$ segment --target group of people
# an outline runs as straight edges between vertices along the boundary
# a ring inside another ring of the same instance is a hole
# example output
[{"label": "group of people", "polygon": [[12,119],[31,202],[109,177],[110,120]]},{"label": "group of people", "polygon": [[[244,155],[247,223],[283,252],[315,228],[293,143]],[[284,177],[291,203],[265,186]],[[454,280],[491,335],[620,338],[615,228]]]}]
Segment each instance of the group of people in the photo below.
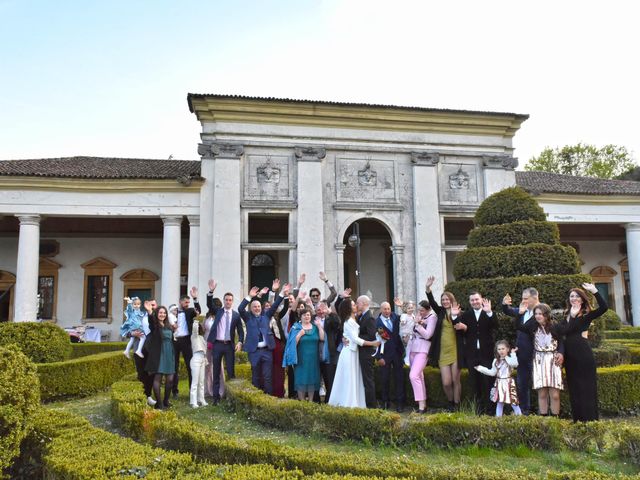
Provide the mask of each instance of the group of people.
[{"label": "group of people", "polygon": [[[174,312],[149,300],[128,299],[127,318],[120,333],[131,338],[124,354],[135,348],[134,359],[150,405],[167,408],[171,391],[177,396],[179,357],[183,357],[189,369],[190,403],[194,408],[206,404],[205,393],[212,398],[214,404],[220,401],[225,377],[234,378],[235,353],[241,350],[247,353],[251,368],[253,385],[270,395],[295,398],[345,407],[390,408],[393,399],[397,411],[404,411],[406,403],[404,369],[407,364],[417,412],[424,413],[427,408],[427,391],[423,371],[427,364],[439,367],[444,391],[452,411],[459,408],[462,388],[460,378],[461,368],[467,368],[470,391],[479,413],[502,415],[505,403],[511,406],[515,414],[529,414],[531,387],[538,392],[539,414],[559,415],[560,391],[564,388],[561,366],[565,368],[574,420],[586,421],[598,419],[595,360],[585,335],[592,321],[607,310],[607,305],[592,283],[570,290],[564,321],[552,322],[550,306],[540,302],[535,288],[524,289],[520,306],[514,309],[509,293],[502,300],[502,312],[514,318],[517,334],[514,349],[505,340],[493,341],[497,320],[490,301],[475,291],[469,294],[470,309],[463,311],[452,293],[443,291],[438,304],[431,289],[435,279],[430,276],[426,283],[426,299],[416,304],[394,298],[393,305],[403,311],[399,316],[388,302],[382,302],[377,317],[370,311],[371,300],[363,295],[352,301],[350,288],[339,294],[322,271],[318,277],[329,288],[330,296],[322,300],[320,289],[302,290],[307,275],[302,274],[295,288],[276,279],[270,289],[253,287],[234,310],[234,295],[228,291],[221,299],[214,297],[217,284],[212,278],[208,284],[206,320],[201,325],[196,318],[201,312],[196,288],[181,298]],[[379,370],[381,404],[377,402],[374,369],[376,363]],[[595,296],[599,307],[592,309],[585,289]],[[164,398],[159,394],[163,376],[165,381]]]}]

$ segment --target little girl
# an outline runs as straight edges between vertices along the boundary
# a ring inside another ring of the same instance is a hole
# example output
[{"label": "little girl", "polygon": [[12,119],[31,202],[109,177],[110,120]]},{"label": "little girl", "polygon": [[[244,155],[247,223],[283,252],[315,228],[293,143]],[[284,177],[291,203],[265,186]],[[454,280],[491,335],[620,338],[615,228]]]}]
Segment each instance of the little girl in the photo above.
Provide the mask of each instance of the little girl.
[{"label": "little girl", "polygon": [[406,347],[413,332],[414,327],[415,323],[415,303],[410,301],[403,304],[403,312],[400,318],[400,330],[399,332],[404,345]]},{"label": "little girl", "polygon": [[192,379],[190,394],[190,405],[194,408],[198,408],[199,404],[203,406],[208,405],[204,396],[205,368],[208,362],[206,358],[207,346],[204,336],[204,328],[198,320],[194,320],[192,326],[191,343],[193,354],[190,364]]},{"label": "little girl", "polygon": [[130,298],[128,297],[123,298],[127,303],[125,314],[127,318],[121,327],[120,334],[123,337],[130,337],[126,347],[123,353],[127,358],[130,358],[130,351],[136,338],[136,337],[130,334],[137,331],[143,334],[139,338],[139,342],[138,347],[134,353],[140,357],[144,358],[142,351],[143,346],[146,340],[146,336],[149,332],[144,332],[142,320],[145,314],[145,313],[141,311],[141,300],[137,297]]},{"label": "little girl", "polygon": [[535,355],[533,361],[533,389],[538,391],[538,402],[540,415],[544,416],[548,415],[550,402],[551,415],[557,416],[560,412],[560,392],[563,388],[562,373],[557,361],[557,353],[564,354],[563,342],[551,331],[551,308],[546,304],[541,303],[534,308],[535,323],[530,321],[522,325],[518,325],[518,329],[528,334],[532,339]]},{"label": "little girl", "polygon": [[501,417],[503,413],[504,404],[510,404],[515,415],[522,415],[518,400],[515,380],[510,373],[519,365],[515,353],[517,349],[510,350],[510,344],[505,340],[499,340],[495,346],[495,357],[491,370],[481,365],[473,367],[478,371],[486,375],[496,377],[494,386],[491,390],[490,399],[497,404],[496,409],[496,417]]}]

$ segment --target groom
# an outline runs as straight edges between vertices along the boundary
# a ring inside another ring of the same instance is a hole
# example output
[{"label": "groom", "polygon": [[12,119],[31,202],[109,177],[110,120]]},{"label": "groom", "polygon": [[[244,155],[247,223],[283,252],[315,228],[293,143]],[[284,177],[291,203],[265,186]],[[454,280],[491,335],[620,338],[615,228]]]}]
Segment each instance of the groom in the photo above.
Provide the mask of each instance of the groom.
[{"label": "groom", "polygon": [[[377,408],[374,374],[374,357],[375,347],[369,347],[361,346],[358,351],[364,386],[366,403],[367,408]],[[356,299],[357,316],[360,327],[359,337],[366,341],[376,341],[376,321],[370,311],[370,301],[369,297],[362,295]]]}]

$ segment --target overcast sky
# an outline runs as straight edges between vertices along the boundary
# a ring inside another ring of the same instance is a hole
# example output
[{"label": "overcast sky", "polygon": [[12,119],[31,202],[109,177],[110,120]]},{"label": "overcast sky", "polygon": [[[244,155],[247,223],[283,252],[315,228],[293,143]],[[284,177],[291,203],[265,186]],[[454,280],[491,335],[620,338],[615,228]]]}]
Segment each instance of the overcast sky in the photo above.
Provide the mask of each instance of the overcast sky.
[{"label": "overcast sky", "polygon": [[521,164],[547,146],[560,146],[579,142],[622,145],[633,151],[636,162],[640,163],[639,17],[636,2],[628,1],[388,1],[167,1],[99,1],[0,0],[0,159],[55,157],[81,155],[150,158],[197,159],[200,126],[185,102],[187,93],[218,93],[524,113],[531,115],[513,140]]}]

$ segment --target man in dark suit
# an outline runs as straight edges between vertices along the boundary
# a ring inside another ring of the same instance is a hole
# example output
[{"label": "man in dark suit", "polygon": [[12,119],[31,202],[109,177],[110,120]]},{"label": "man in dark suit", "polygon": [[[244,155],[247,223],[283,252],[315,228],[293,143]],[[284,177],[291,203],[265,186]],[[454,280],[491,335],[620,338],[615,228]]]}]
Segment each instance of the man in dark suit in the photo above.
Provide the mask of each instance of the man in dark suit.
[{"label": "man in dark suit", "polygon": [[393,377],[396,393],[396,408],[398,412],[404,411],[405,399],[405,386],[403,369],[404,365],[404,346],[400,334],[400,318],[396,313],[392,312],[391,305],[387,302],[383,302],[380,307],[380,314],[377,318],[376,323],[376,331],[382,330],[388,335],[389,339],[384,343],[384,352],[381,354],[382,346],[378,348],[378,352],[375,358],[380,369],[382,388],[382,400],[384,409],[389,409],[390,405],[390,393],[391,377]]},{"label": "man in dark suit", "polygon": [[491,309],[491,301],[483,298],[478,291],[472,291],[469,296],[471,308],[462,313],[457,305],[451,312],[455,330],[463,332],[465,342],[464,351],[464,358],[468,373],[470,389],[476,404],[477,413],[490,414],[492,409],[489,400],[490,391],[495,379],[476,371],[475,366],[480,365],[490,368],[495,357],[494,352],[494,337],[493,333],[497,325],[495,316]]},{"label": "man in dark suit", "polygon": [[172,389],[174,397],[178,396],[179,368],[180,355],[182,354],[187,369],[189,381],[189,388],[190,390],[192,379],[190,364],[193,354],[191,344],[191,337],[193,321],[201,312],[201,309],[197,299],[198,291],[194,285],[190,292],[194,302],[194,307],[189,307],[190,303],[190,298],[187,294],[180,297],[177,318],[177,328],[175,332],[174,346],[175,360],[175,374]]},{"label": "man in dark suit", "polygon": [[[262,305],[259,299],[255,298],[259,291],[258,287],[252,287],[248,296],[243,299],[238,308],[240,314],[246,325],[246,338],[242,349],[247,352],[252,371],[252,384],[257,388],[261,389],[268,394],[272,394],[272,353],[275,347],[275,342],[273,334],[270,328],[270,320],[277,310],[284,297],[288,295],[291,288],[291,284],[286,284],[269,309],[263,312]],[[249,305],[250,311],[246,310]]]},{"label": "man in dark suit", "polygon": [[[366,404],[367,408],[377,408],[373,362],[373,356],[375,352],[375,347],[369,347],[361,346],[358,350],[365,392]],[[366,341],[376,341],[376,321],[369,310],[370,306],[370,300],[368,296],[363,295],[357,298],[356,304],[358,320],[360,327],[359,337]]]},{"label": "man in dark suit", "polygon": [[[319,343],[320,372],[325,386],[325,404],[329,400],[335,375],[339,353],[336,346],[342,343],[342,331],[339,319],[337,315],[331,312],[327,300],[322,300],[317,304],[316,311],[315,320],[319,320],[325,332],[325,340]],[[319,402],[320,398],[319,392],[315,392],[314,397],[314,401]]]},{"label": "man in dark suit", "polygon": [[[521,410],[524,415],[530,414],[530,402],[532,375],[533,343],[530,336],[525,332],[517,330],[516,345],[517,349],[516,354],[518,361],[518,366],[516,374],[517,391]],[[531,287],[523,290],[522,295],[522,301],[519,308],[511,308],[512,300],[508,293],[504,298],[502,304],[502,309],[503,313],[514,318],[516,329],[521,326],[530,322],[535,322],[533,311],[535,307],[539,302],[539,295],[537,289]]]},{"label": "man in dark suit", "polygon": [[[240,351],[244,342],[244,331],[242,327],[242,321],[239,313],[233,310],[234,295],[228,291],[223,297],[223,307],[215,307],[213,300],[213,293],[216,287],[216,283],[212,278],[209,282],[209,291],[207,295],[207,307],[214,316],[214,320],[207,339],[208,348],[212,349],[213,403],[217,404],[220,399],[220,380],[222,359],[224,358],[227,372],[227,378],[235,378],[235,353]],[[236,332],[238,336],[238,342],[236,343]]]}]

